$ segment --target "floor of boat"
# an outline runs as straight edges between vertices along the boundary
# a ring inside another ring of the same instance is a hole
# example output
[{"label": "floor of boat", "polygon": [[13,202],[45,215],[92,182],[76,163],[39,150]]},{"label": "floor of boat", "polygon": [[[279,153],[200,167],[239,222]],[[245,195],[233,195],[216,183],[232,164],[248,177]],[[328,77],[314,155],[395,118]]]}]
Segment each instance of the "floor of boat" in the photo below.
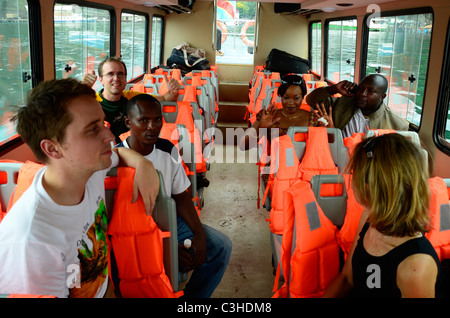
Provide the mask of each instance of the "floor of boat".
[{"label": "floor of boat", "polygon": [[269,226],[266,220],[269,216],[269,212],[263,207],[257,209],[258,175],[257,165],[248,158],[243,163],[238,161],[240,154],[235,146],[215,145],[214,159],[206,176],[210,183],[208,187],[204,189],[204,206],[200,214],[201,221],[225,234],[231,239],[233,246],[229,264],[222,280],[212,296],[216,298],[265,298],[272,297],[272,292],[274,281],[272,262],[272,254],[269,233]]}]

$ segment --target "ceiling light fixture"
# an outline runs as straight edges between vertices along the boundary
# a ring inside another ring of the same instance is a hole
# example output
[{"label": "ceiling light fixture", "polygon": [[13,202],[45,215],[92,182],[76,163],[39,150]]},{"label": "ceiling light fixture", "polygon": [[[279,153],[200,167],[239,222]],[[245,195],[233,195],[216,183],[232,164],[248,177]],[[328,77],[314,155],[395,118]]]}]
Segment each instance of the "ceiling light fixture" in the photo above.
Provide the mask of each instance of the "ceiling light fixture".
[{"label": "ceiling light fixture", "polygon": [[324,7],[323,6],[322,11],[327,12],[332,12],[336,11],[336,8],[332,7]]}]

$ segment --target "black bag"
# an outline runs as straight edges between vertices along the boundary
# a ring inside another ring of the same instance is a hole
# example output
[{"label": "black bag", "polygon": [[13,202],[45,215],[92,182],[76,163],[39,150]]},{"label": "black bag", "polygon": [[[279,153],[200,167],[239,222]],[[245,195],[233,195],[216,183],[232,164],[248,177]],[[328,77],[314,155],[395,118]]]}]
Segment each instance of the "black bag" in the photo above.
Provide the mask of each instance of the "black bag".
[{"label": "black bag", "polygon": [[167,60],[167,66],[171,68],[176,65],[180,65],[184,68],[191,70],[206,70],[210,69],[209,61],[205,58],[201,58],[191,55],[187,54],[186,50],[182,49],[181,50],[174,48],[171,53],[171,54]]},{"label": "black bag", "polygon": [[274,48],[270,52],[266,61],[266,69],[271,71],[278,72],[282,75],[289,73],[303,74],[308,72],[310,69],[310,63],[308,60],[301,58],[280,50]]}]

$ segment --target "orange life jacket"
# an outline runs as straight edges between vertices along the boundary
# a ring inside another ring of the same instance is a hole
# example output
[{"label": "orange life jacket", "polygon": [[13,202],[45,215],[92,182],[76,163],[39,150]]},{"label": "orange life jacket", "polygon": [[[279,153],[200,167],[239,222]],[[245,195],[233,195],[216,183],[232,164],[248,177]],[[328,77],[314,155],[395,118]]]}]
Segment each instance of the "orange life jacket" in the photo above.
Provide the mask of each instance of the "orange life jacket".
[{"label": "orange life jacket", "polygon": [[122,297],[143,298],[147,297],[166,298],[173,298],[181,296],[183,292],[174,293],[169,280],[165,272],[163,260],[163,237],[167,237],[170,233],[162,232],[158,227],[151,216],[146,215],[143,201],[141,197],[133,205],[131,202],[135,169],[126,167],[119,167],[117,173],[117,181],[118,187],[116,191],[112,216],[108,228],[108,236],[110,243],[108,247],[108,254],[110,261],[109,271],[111,276],[112,267],[117,268],[117,276],[120,282],[115,284],[115,288],[119,290]]},{"label": "orange life jacket", "polygon": [[[273,177],[268,183],[265,196],[270,190],[272,194],[271,201],[271,209],[269,217],[269,225],[272,232],[280,235],[283,231],[283,192],[300,180],[310,181],[313,175],[326,174],[338,174],[338,169],[333,160],[328,144],[328,137],[327,130],[322,127],[309,127],[305,153],[300,163],[295,151],[294,146],[290,137],[286,135],[273,139],[271,147],[271,164],[270,173]],[[333,189],[328,191],[334,191]]]},{"label": "orange life jacket", "polygon": [[351,157],[353,153],[353,151],[357,144],[361,142],[367,134],[369,137],[372,136],[378,136],[389,133],[396,133],[396,131],[391,129],[372,129],[367,132],[355,133],[351,136],[343,138],[344,144],[348,149],[349,151],[349,157]]},{"label": "orange life jacket", "polygon": [[[300,181],[285,192],[285,211],[284,227],[281,254],[281,265],[285,281],[282,287],[277,291],[280,266],[278,268],[274,288],[274,297],[318,297],[322,295],[330,283],[339,272],[340,263],[339,256],[339,246],[336,237],[338,230],[324,214],[316,202],[314,194],[309,183],[305,181]],[[293,245],[295,241],[295,247],[292,254]]]},{"label": "orange life jacket", "polygon": [[359,223],[362,214],[364,209],[356,200],[354,192],[351,185],[351,179],[352,175],[344,174],[343,176],[345,181],[347,196],[347,205],[346,212],[343,225],[340,229],[337,237],[339,245],[344,253],[344,259],[346,259],[349,253],[355,237],[356,237]]},{"label": "orange life jacket", "polygon": [[6,297],[9,298],[57,298],[56,296],[48,295],[49,296],[45,295],[25,294],[10,294]]},{"label": "orange life jacket", "polygon": [[[0,223],[6,215],[9,206],[8,202],[10,202],[13,196],[14,190],[7,202],[5,201],[3,205],[2,205],[0,201]],[[9,183],[13,183],[18,181],[16,180],[17,181],[12,180],[14,181],[9,180],[8,175],[6,171],[0,171],[0,185],[5,185]],[[18,163],[23,164],[23,162],[15,160],[7,159],[2,159],[1,158],[0,163]]]},{"label": "orange life jacket", "polygon": [[450,206],[446,183],[441,177],[433,177],[428,180],[431,193],[429,213],[431,220],[431,226],[432,230],[425,235],[429,240],[435,249],[440,259],[441,260],[450,258]]},{"label": "orange life jacket", "polygon": [[[180,124],[184,125],[189,132],[190,142],[194,144],[195,153],[195,157],[196,171],[199,173],[206,172],[206,162],[204,156],[203,158],[202,142],[200,133],[196,127],[193,120],[192,115],[192,107],[190,102],[178,101],[177,104],[178,110],[176,119],[174,123],[169,123],[165,120],[163,120],[163,126],[160,133],[160,138],[166,139],[170,141],[175,144],[178,142],[178,134],[173,132],[177,129],[177,125]],[[165,105],[163,108],[163,112],[175,112],[175,106]]]},{"label": "orange life jacket", "polygon": [[35,175],[40,169],[45,165],[30,161],[26,161],[21,167],[18,174],[17,185],[12,195],[9,203],[7,209],[7,213],[11,209],[14,204],[29,187],[32,183],[34,179]]}]

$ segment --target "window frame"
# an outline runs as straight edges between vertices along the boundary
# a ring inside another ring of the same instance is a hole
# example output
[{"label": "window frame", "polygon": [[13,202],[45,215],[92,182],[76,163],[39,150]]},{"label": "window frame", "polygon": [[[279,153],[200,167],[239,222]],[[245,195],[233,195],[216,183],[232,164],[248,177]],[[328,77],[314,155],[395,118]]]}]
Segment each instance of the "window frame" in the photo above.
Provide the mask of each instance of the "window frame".
[{"label": "window frame", "polygon": [[[148,71],[149,59],[149,38],[150,26],[149,28],[150,22],[150,18],[149,14],[145,12],[128,9],[122,9],[120,14],[121,28],[121,34],[122,32],[122,14],[124,13],[143,16],[145,17],[145,33],[144,38],[145,36],[144,43],[144,63],[143,70],[144,68],[144,73]],[[122,58],[122,43],[120,43],[120,55]],[[121,36],[120,39],[122,40]]]},{"label": "window frame", "polygon": [[[31,69],[31,77],[32,87],[34,87],[40,83],[44,78],[43,66],[42,35],[41,13],[39,1],[27,0],[29,16],[28,15],[29,38],[30,59]],[[16,148],[24,143],[21,137],[16,133],[4,140],[0,140],[0,156]]]},{"label": "window frame", "polygon": [[447,28],[442,68],[437,101],[433,129],[433,139],[437,148],[446,154],[450,156],[450,144],[445,137],[446,128],[450,130],[450,127],[446,127],[446,122],[447,122],[450,100],[450,82],[448,79],[450,76],[450,19],[449,17]]},{"label": "window frame", "polygon": [[322,53],[324,47],[324,43],[322,43],[323,35],[323,26],[324,22],[320,20],[313,20],[309,22],[308,27],[308,45],[309,47],[308,58],[312,66],[313,61],[312,60],[312,49],[313,51],[312,42],[313,37],[312,34],[312,25],[315,23],[321,23],[321,34],[320,38],[321,42],[321,51],[320,58],[321,56],[320,63],[320,73],[313,72],[321,77],[323,72],[323,68]]},{"label": "window frame", "polygon": [[[154,67],[157,67],[164,64],[163,60],[164,58],[164,47],[165,27],[165,17],[162,15],[157,14],[153,14],[151,18],[152,19],[151,24],[151,28],[149,28],[150,35],[152,36],[153,32],[153,18],[159,18],[162,20],[161,29],[161,46],[159,54],[160,57],[158,65]],[[151,44],[150,46],[150,51],[149,49],[150,57],[149,55],[150,61],[150,68],[152,64],[152,54],[153,48]]]},{"label": "window frame", "polygon": [[[247,0],[228,0],[236,3],[240,2],[255,3],[255,15],[253,20],[248,20],[242,25],[238,24],[239,28],[239,33],[233,33],[236,29],[236,24],[233,25],[234,30],[231,32],[227,31],[227,34],[231,36],[232,35],[239,35],[243,27],[247,22],[254,21],[253,28],[254,26],[254,34],[247,34],[254,36],[253,44],[253,48],[254,49],[250,50],[250,46],[247,45],[246,51],[252,55],[251,61],[248,61],[244,58],[239,58],[227,61],[230,53],[224,48],[220,49],[226,54],[224,55],[215,56],[215,61],[216,65],[239,66],[255,66],[255,54],[258,49],[258,43],[260,19],[261,6],[259,1],[253,0],[245,1]],[[213,42],[212,40],[213,49],[216,50],[218,41],[222,39],[217,39],[217,21],[219,21],[218,12],[219,6],[217,1],[214,2],[213,27]],[[242,21],[246,19],[238,17]],[[244,41],[241,36],[241,41]],[[239,59],[242,62],[238,62]]]},{"label": "window frame", "polygon": [[[334,83],[334,81],[333,81],[327,77],[328,69],[328,60],[329,54],[328,52],[329,48],[328,44],[329,36],[329,23],[332,22],[337,21],[352,20],[356,20],[357,23],[358,21],[357,17],[356,15],[352,15],[350,16],[346,16],[333,18],[325,19],[323,27],[324,33],[323,32],[323,37],[324,41],[323,46],[324,51],[323,56],[324,56],[322,68],[323,72],[323,77],[327,82]],[[355,38],[355,56],[354,58],[356,63],[356,53],[357,38]],[[354,74],[355,74],[356,68],[356,64],[355,62],[354,70]],[[358,22],[357,24],[357,29],[358,27]]]},{"label": "window frame", "polygon": [[[95,9],[99,9],[108,11],[110,15],[110,41],[109,56],[116,56],[116,45],[117,45],[116,41],[117,29],[116,24],[117,26],[117,20],[116,13],[114,7],[107,5],[95,3],[87,1],[73,0],[55,0],[53,4],[53,8],[56,4],[77,5],[83,7],[87,7]],[[53,34],[53,44],[54,44],[53,48],[54,52],[56,51],[55,44],[55,34]],[[54,78],[56,78],[56,63],[54,63],[54,74]]]},{"label": "window frame", "polygon": [[[363,20],[362,33],[362,43],[360,59],[360,72],[359,83],[366,75],[367,63],[368,51],[369,29],[367,22],[368,19],[372,14],[369,13],[364,16]],[[426,7],[421,7],[408,9],[396,10],[384,11],[380,12],[380,17],[389,17],[407,15],[431,14],[433,19],[433,27],[434,27],[435,18],[433,8],[428,6],[424,6]],[[422,123],[423,115],[423,109],[427,106],[425,105],[426,95],[426,90],[428,81],[428,77],[430,58],[428,58],[427,65],[427,73],[425,77],[424,90],[423,94],[422,109],[422,113],[420,116],[420,121],[419,125],[414,124],[408,120],[410,129],[412,129],[417,132],[419,131]],[[432,30],[430,44],[430,53],[433,39],[433,29]]]}]

